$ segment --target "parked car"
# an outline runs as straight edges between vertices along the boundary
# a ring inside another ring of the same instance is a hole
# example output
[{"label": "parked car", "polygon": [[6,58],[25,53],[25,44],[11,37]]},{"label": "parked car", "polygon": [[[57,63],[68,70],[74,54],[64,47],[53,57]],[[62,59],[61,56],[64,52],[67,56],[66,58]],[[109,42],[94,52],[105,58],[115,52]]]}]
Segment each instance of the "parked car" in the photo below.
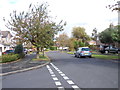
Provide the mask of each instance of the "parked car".
[{"label": "parked car", "polygon": [[91,57],[92,56],[92,52],[89,47],[80,47],[77,49],[78,50],[74,52],[75,57]]},{"label": "parked car", "polygon": [[112,46],[104,46],[106,45],[102,46],[101,47],[99,51],[102,53],[108,54],[109,53],[116,53],[120,52],[120,49]]},{"label": "parked car", "polygon": [[6,51],[1,54],[7,54],[14,53],[14,50],[6,50]]},{"label": "parked car", "polygon": [[29,50],[25,49],[23,50],[24,54],[27,54],[29,52],[27,51]]}]

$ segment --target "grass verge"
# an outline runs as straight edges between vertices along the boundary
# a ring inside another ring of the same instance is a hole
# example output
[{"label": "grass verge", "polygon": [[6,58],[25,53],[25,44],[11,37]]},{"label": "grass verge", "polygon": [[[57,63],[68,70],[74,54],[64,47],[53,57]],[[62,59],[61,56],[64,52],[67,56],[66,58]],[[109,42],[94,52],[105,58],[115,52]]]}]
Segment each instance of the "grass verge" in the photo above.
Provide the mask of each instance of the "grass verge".
[{"label": "grass verge", "polygon": [[37,61],[35,60],[40,61],[49,61],[49,58],[46,56],[44,56],[40,55],[38,59],[36,58],[32,59],[33,61]]},{"label": "grass verge", "polygon": [[66,52],[69,54],[74,54],[74,52]]},{"label": "grass verge", "polygon": [[92,57],[96,58],[105,59],[118,59],[118,56],[108,55],[100,55],[92,54]]}]

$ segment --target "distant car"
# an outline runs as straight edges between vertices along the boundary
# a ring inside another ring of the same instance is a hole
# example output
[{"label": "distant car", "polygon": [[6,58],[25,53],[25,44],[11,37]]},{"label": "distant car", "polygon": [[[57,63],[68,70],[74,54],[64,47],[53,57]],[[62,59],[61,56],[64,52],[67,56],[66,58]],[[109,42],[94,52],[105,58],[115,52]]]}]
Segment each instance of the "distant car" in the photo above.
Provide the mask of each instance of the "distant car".
[{"label": "distant car", "polygon": [[82,57],[90,57],[91,59],[92,53],[92,52],[89,47],[80,47],[77,49],[78,50],[74,52],[75,57],[79,57],[77,58]]},{"label": "distant car", "polygon": [[120,52],[120,48],[118,48],[111,46],[104,46],[106,45],[102,46],[101,47],[99,51],[102,53],[108,54],[109,53],[119,53]]},{"label": "distant car", "polygon": [[14,50],[6,50],[6,51],[1,54],[7,54],[14,53]]},{"label": "distant car", "polygon": [[29,50],[25,49],[23,50],[24,54],[27,54],[29,52],[27,51]]}]

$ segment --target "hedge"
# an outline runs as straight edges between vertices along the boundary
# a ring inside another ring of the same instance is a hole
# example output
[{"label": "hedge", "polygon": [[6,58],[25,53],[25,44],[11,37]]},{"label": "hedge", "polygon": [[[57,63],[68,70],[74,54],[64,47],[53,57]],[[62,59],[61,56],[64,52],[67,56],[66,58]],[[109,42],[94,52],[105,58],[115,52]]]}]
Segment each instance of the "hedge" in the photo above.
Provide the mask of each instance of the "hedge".
[{"label": "hedge", "polygon": [[14,54],[12,55],[8,54],[6,55],[2,55],[2,62],[1,60],[2,63],[14,61],[19,59],[20,58],[19,54]]}]

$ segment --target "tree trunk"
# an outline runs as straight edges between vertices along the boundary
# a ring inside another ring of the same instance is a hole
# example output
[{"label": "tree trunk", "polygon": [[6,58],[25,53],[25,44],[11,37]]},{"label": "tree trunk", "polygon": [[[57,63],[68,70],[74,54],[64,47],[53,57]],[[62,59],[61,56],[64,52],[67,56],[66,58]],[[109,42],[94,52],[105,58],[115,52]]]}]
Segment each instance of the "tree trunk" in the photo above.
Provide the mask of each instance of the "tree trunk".
[{"label": "tree trunk", "polygon": [[37,47],[37,57],[36,57],[38,60],[39,56],[39,47]]},{"label": "tree trunk", "polygon": [[44,56],[44,47],[41,47],[41,50],[43,54],[43,58]]},{"label": "tree trunk", "polygon": [[43,58],[44,56],[44,47],[43,49]]}]

